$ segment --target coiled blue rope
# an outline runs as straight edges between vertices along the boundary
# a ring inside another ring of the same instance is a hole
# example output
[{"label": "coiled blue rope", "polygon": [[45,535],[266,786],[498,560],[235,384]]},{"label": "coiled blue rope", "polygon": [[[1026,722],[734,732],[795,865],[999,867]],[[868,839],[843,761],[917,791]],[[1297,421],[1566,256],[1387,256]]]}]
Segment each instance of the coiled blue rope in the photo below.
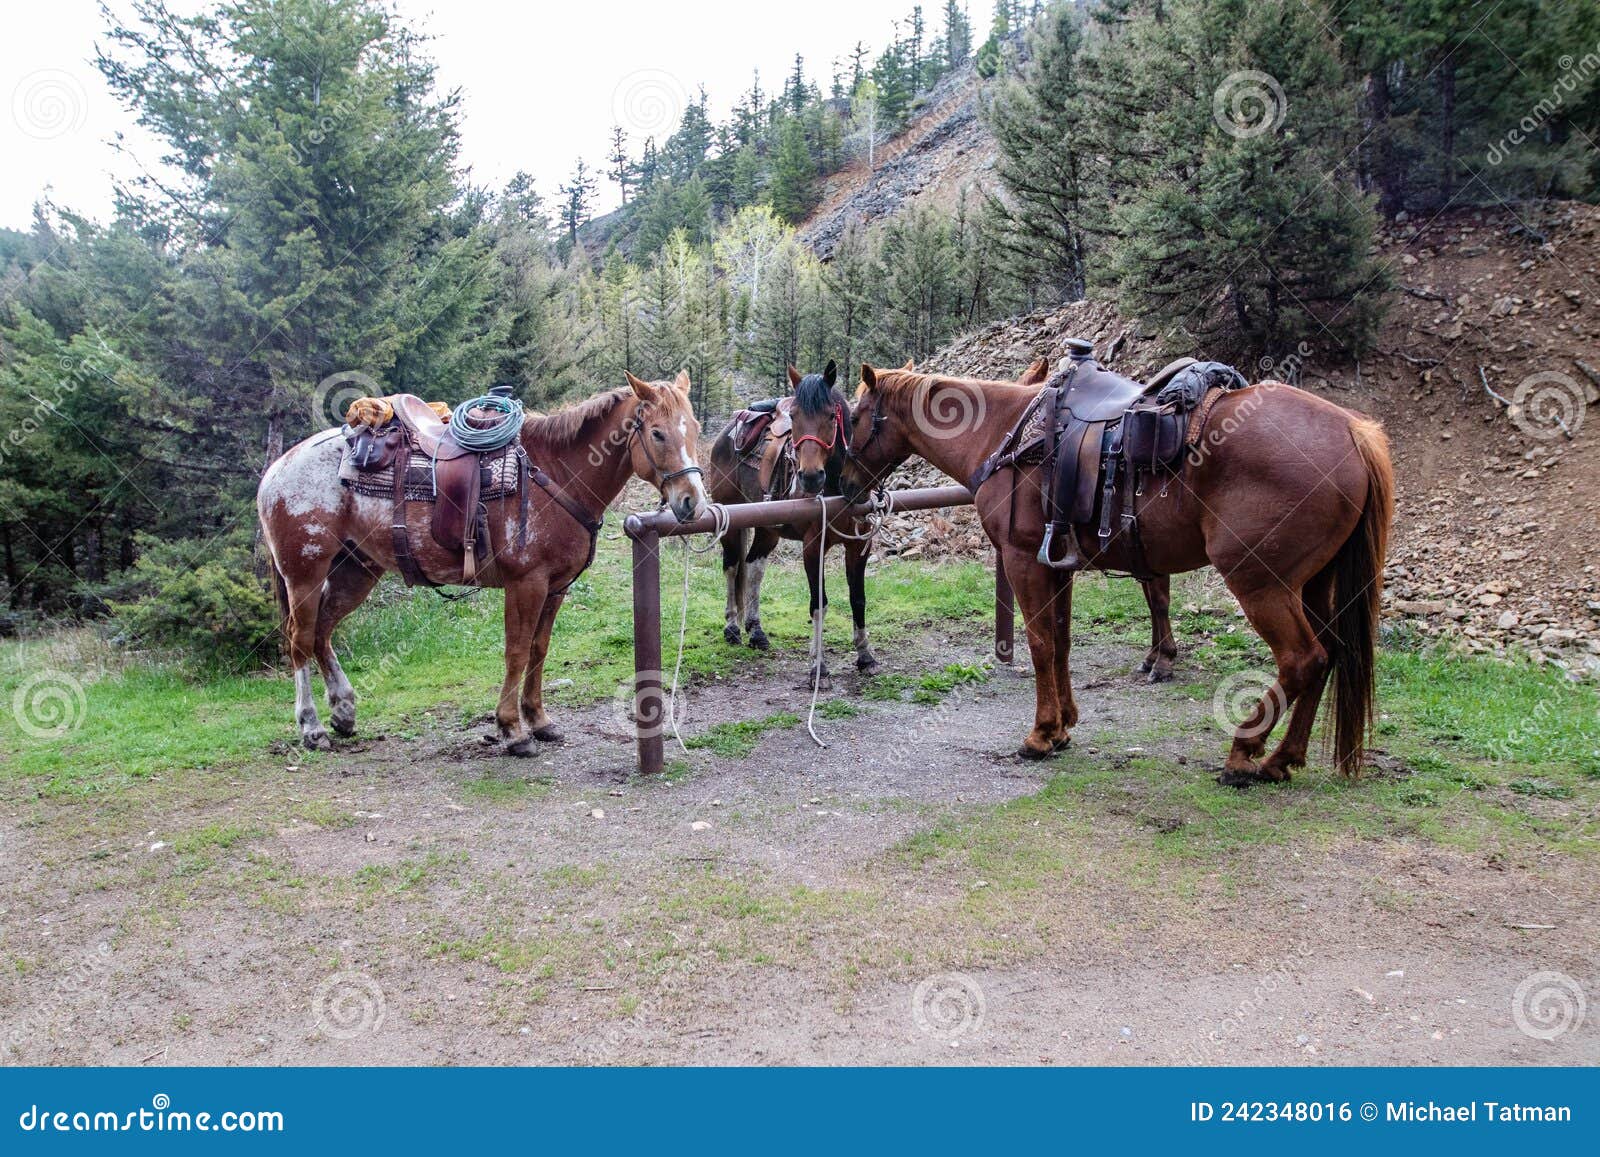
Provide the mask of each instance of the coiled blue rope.
[{"label": "coiled blue rope", "polygon": [[[518,436],[523,420],[523,406],[520,400],[500,394],[489,394],[461,403],[452,411],[450,429],[457,444],[468,450],[481,453],[497,450],[509,444]],[[498,412],[506,416],[493,426],[481,428],[468,423],[467,414],[474,409],[490,413]]]}]

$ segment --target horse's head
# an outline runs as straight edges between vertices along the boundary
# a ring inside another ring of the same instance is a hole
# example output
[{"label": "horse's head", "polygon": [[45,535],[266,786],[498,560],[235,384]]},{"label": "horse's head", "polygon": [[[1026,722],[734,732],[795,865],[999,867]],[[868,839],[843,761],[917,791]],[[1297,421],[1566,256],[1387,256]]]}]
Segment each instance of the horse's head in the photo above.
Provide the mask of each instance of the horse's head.
[{"label": "horse's head", "polygon": [[690,381],[687,371],[680,371],[674,381],[646,382],[627,372],[627,380],[638,400],[631,422],[630,450],[635,474],[657,488],[664,502],[681,522],[691,520],[705,507],[706,497],[701,471],[696,458],[701,426],[695,417],[689,397]]},{"label": "horse's head", "polygon": [[792,413],[792,445],[798,483],[808,495],[823,493],[829,464],[842,454],[847,422],[845,399],[836,391],[837,371],[836,363],[830,360],[821,374],[801,375],[792,365],[787,369],[795,401]]},{"label": "horse's head", "polygon": [[841,489],[846,498],[854,502],[878,485],[911,455],[912,451],[899,421],[892,412],[891,389],[900,375],[910,374],[913,363],[909,361],[902,370],[878,370],[863,362],[850,421],[846,460],[841,476]]}]

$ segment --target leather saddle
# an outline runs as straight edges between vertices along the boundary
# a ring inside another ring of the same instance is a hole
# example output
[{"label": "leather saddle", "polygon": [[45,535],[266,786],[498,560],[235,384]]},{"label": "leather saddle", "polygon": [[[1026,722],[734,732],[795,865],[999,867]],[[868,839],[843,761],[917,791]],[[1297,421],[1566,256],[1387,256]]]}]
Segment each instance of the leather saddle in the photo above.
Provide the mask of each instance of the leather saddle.
[{"label": "leather saddle", "polygon": [[[1067,339],[1069,355],[995,453],[983,465],[968,486],[974,490],[998,470],[1034,456],[1043,458],[1045,475],[1042,491],[1046,529],[1037,560],[1055,569],[1078,570],[1089,564],[1079,549],[1078,527],[1095,527],[1101,555],[1109,547],[1120,507],[1122,530],[1128,534],[1135,577],[1150,578],[1138,530],[1137,504],[1145,477],[1163,471],[1177,471],[1186,446],[1193,445],[1216,398],[1211,393],[1249,384],[1233,368],[1218,363],[1179,358],[1143,383],[1102,367],[1094,358],[1091,341]],[[1065,545],[1059,558],[1053,553],[1056,536],[1062,537]]]},{"label": "leather saddle", "polygon": [[[383,399],[391,405],[394,419],[383,427],[346,425],[346,437],[351,447],[351,461],[357,470],[370,474],[392,470],[393,519],[391,525],[392,545],[401,574],[408,585],[444,586],[425,575],[411,550],[407,521],[408,503],[420,500],[431,504],[430,535],[436,544],[460,558],[460,575],[447,581],[472,586],[481,568],[479,545],[489,542],[484,494],[494,490],[496,498],[506,496],[506,455],[516,455],[516,473],[511,483],[526,504],[526,457],[518,440],[503,449],[482,454],[461,446],[430,404],[411,394],[396,394]],[[413,481],[420,467],[426,484],[419,493]],[[492,422],[495,418],[485,414],[483,422]]]},{"label": "leather saddle", "polygon": [[793,397],[758,401],[735,415],[730,437],[740,458],[755,465],[761,491],[768,498],[788,491],[788,457],[785,452],[792,430]]}]

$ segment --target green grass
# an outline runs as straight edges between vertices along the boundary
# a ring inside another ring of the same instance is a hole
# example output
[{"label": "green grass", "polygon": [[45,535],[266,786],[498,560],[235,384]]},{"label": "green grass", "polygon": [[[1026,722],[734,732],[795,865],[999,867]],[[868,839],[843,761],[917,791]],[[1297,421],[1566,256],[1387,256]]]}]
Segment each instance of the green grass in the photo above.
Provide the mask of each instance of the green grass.
[{"label": "green grass", "polygon": [[719,756],[730,759],[741,759],[751,754],[767,731],[798,726],[801,721],[799,716],[783,711],[758,720],[726,722],[715,725],[686,740],[685,745],[691,749],[709,749]]},{"label": "green grass", "polygon": [[[313,764],[329,757],[300,749],[293,716],[293,688],[287,670],[196,679],[178,662],[132,661],[94,678],[109,649],[87,628],[50,644],[0,643],[0,699],[8,703],[24,679],[44,665],[68,672],[83,688],[82,710],[72,710],[73,728],[44,738],[25,733],[11,711],[0,713],[0,777],[27,777],[42,795],[96,794],[175,769],[241,770],[277,751],[285,765]],[[453,603],[424,590],[408,591],[389,580],[341,626],[335,642],[358,696],[360,733],[412,739],[441,728],[461,726],[491,710],[503,675],[503,598],[492,589]],[[610,527],[602,536],[595,565],[572,587],[556,623],[544,680],[552,708],[593,703],[613,696],[632,676],[631,584],[627,541]],[[930,624],[981,623],[991,614],[992,576],[978,563],[936,566],[890,561],[868,579],[873,642],[885,645],[917,637]],[[682,676],[685,680],[731,677],[757,658],[746,648],[729,646],[720,635],[724,594],[719,555],[690,555],[693,566]],[[803,649],[810,635],[805,578],[794,565],[771,568],[763,591],[764,627],[776,647]],[[662,559],[664,664],[675,658],[683,555],[669,542]],[[850,651],[851,619],[840,598],[827,618],[826,645],[838,654]],[[318,680],[318,711],[328,717]]]}]

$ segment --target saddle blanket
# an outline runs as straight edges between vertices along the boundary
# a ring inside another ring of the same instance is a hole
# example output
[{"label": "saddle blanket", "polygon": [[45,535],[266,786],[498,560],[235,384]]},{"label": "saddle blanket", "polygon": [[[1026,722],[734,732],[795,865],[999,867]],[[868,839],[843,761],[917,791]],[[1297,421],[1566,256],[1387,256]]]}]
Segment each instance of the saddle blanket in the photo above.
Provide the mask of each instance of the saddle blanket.
[{"label": "saddle blanket", "polygon": [[[519,444],[513,443],[499,450],[482,456],[480,463],[482,474],[480,500],[487,501],[517,494],[520,484],[520,460],[517,452]],[[339,476],[341,483],[360,493],[393,499],[394,494],[394,466],[364,471],[358,469],[352,460],[351,448],[347,446],[342,455]],[[409,501],[433,502],[436,497],[432,460],[413,454],[410,459],[405,480],[406,496]]]}]

